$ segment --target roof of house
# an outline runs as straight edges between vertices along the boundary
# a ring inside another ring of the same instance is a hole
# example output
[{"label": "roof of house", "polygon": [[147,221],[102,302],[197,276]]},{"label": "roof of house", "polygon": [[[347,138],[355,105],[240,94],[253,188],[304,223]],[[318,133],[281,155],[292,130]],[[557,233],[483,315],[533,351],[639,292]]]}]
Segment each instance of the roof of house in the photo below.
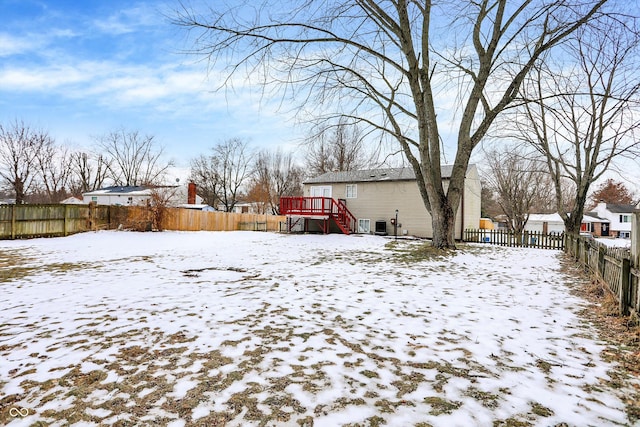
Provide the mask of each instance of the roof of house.
[{"label": "roof of house", "polygon": [[553,213],[549,214],[530,214],[528,218],[528,222],[550,222],[561,223],[563,224],[564,222],[561,216],[557,213]]},{"label": "roof of house", "polygon": [[[416,179],[413,168],[407,167],[402,168],[391,168],[373,169],[349,171],[344,171],[328,172],[316,177],[306,180],[304,184],[323,183],[360,182],[400,181]],[[453,165],[441,165],[441,174],[443,179],[447,179],[451,177]],[[476,166],[471,164],[469,168]]]},{"label": "roof of house", "polygon": [[583,215],[582,222],[585,223],[592,223],[594,222],[607,223],[611,222],[608,219],[602,218],[597,215],[597,212],[585,212]]},{"label": "roof of house", "polygon": [[60,202],[60,204],[84,204],[83,200],[73,196],[70,197],[65,199]]},{"label": "roof of house", "polygon": [[112,186],[103,188],[89,192],[83,193],[83,196],[88,195],[116,195],[133,194],[135,193],[140,194],[144,194],[149,193],[150,189],[148,187],[140,186]]},{"label": "roof of house", "polygon": [[632,205],[622,204],[618,204],[606,203],[606,208],[609,212],[614,213],[630,213],[634,212],[636,206]]}]

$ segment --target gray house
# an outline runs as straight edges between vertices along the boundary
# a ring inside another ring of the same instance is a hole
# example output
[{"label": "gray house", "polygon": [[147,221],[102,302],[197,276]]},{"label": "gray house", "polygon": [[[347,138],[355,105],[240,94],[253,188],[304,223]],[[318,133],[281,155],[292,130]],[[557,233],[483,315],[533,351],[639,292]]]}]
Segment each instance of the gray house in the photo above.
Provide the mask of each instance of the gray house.
[{"label": "gray house", "polygon": [[[314,201],[330,201],[337,207],[344,206],[352,215],[353,231],[359,233],[398,234],[429,238],[433,236],[431,218],[424,205],[413,170],[409,168],[390,168],[384,169],[363,170],[344,172],[330,172],[308,180],[304,184],[304,199]],[[476,165],[470,165],[467,170],[462,198],[456,217],[455,237],[461,240],[464,229],[471,228],[478,229],[480,220],[481,186]],[[442,166],[442,175],[445,188],[451,176],[452,166]],[[307,210],[310,219],[318,210]],[[396,209],[398,213],[398,223],[395,227]],[[309,226],[304,226],[309,231],[318,231]],[[304,217],[304,210],[297,211]]]}]

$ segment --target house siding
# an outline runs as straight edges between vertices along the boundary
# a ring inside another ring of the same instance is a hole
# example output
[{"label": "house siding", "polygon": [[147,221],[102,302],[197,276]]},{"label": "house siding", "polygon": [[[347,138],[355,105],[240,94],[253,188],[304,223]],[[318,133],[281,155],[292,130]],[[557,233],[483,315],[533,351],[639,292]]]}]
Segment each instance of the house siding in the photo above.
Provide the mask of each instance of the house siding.
[{"label": "house siding", "polygon": [[621,232],[629,235],[631,232],[631,222],[621,222],[619,217],[628,215],[631,216],[635,206],[629,205],[625,205],[626,209],[621,209],[622,205],[611,205],[601,202],[596,207],[595,211],[599,217],[608,219],[610,223],[610,227],[609,234],[613,237],[619,237]]},{"label": "house siding", "polygon": [[[416,180],[407,180],[356,182],[317,183],[304,185],[304,196],[311,197],[311,187],[331,185],[332,189],[332,198],[345,200],[347,207],[357,219],[369,219],[371,223],[371,232],[375,231],[375,221],[386,221],[387,233],[391,235],[395,232],[390,220],[395,217],[395,210],[398,209],[398,223],[402,225],[398,229],[398,235],[408,235],[429,238],[433,237],[431,218],[422,200]],[[463,203],[463,209],[459,208],[456,216],[455,239],[462,239],[463,228],[479,228],[480,210],[480,195],[481,191],[480,182],[476,167],[471,167],[466,176]],[[357,198],[346,198],[346,189],[348,184],[357,184]]]}]

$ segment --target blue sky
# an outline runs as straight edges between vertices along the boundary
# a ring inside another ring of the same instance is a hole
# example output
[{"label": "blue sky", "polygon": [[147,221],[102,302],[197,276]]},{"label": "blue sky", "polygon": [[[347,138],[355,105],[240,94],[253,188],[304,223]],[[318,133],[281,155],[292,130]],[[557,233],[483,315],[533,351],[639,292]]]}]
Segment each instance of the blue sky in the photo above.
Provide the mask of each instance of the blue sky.
[{"label": "blue sky", "polygon": [[[178,6],[178,0],[139,1],[109,0],[0,0],[0,123],[18,119],[47,130],[59,142],[79,148],[90,146],[94,138],[122,127],[155,136],[179,168],[187,168],[190,160],[224,139],[238,137],[248,140],[256,148],[281,148],[299,153],[304,134],[285,111],[278,111],[277,99],[270,103],[260,96],[260,90],[242,81],[234,82],[235,92],[213,91],[220,85],[221,75],[212,70],[208,74],[206,63],[179,52],[192,46],[181,29],[170,24],[165,15]],[[638,175],[625,168],[625,176],[613,173],[613,179],[637,183]]]},{"label": "blue sky", "polygon": [[217,142],[232,137],[247,139],[256,147],[295,149],[303,136],[286,114],[260,100],[259,91],[236,84],[236,92],[212,91],[220,84],[215,73],[207,73],[206,64],[178,52],[189,47],[182,30],[170,24],[163,14],[177,5],[174,1],[72,0],[41,1],[37,0],[0,0],[0,117],[2,123],[18,119],[49,131],[56,141],[80,147],[91,145],[93,138],[122,127],[154,135],[179,166],[187,166],[191,158],[205,152]]}]

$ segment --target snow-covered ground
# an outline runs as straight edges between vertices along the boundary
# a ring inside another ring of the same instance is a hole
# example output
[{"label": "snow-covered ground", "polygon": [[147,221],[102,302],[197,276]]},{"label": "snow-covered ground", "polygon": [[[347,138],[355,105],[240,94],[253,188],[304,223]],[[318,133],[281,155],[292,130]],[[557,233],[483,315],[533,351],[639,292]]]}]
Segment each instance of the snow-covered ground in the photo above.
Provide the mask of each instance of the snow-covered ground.
[{"label": "snow-covered ground", "polygon": [[595,331],[575,313],[587,303],[569,293],[581,281],[562,272],[557,251],[470,245],[448,257],[417,262],[410,251],[422,243],[401,240],[397,244],[378,236],[286,235],[247,232],[143,233],[115,232],[84,233],[66,238],[0,242],[0,424],[28,426],[40,421],[54,425],[215,425],[238,426],[264,425],[319,426],[355,425],[422,426],[560,425],[628,425],[623,401],[624,389],[610,390],[603,382],[612,366],[600,359],[604,344],[594,340]]}]

